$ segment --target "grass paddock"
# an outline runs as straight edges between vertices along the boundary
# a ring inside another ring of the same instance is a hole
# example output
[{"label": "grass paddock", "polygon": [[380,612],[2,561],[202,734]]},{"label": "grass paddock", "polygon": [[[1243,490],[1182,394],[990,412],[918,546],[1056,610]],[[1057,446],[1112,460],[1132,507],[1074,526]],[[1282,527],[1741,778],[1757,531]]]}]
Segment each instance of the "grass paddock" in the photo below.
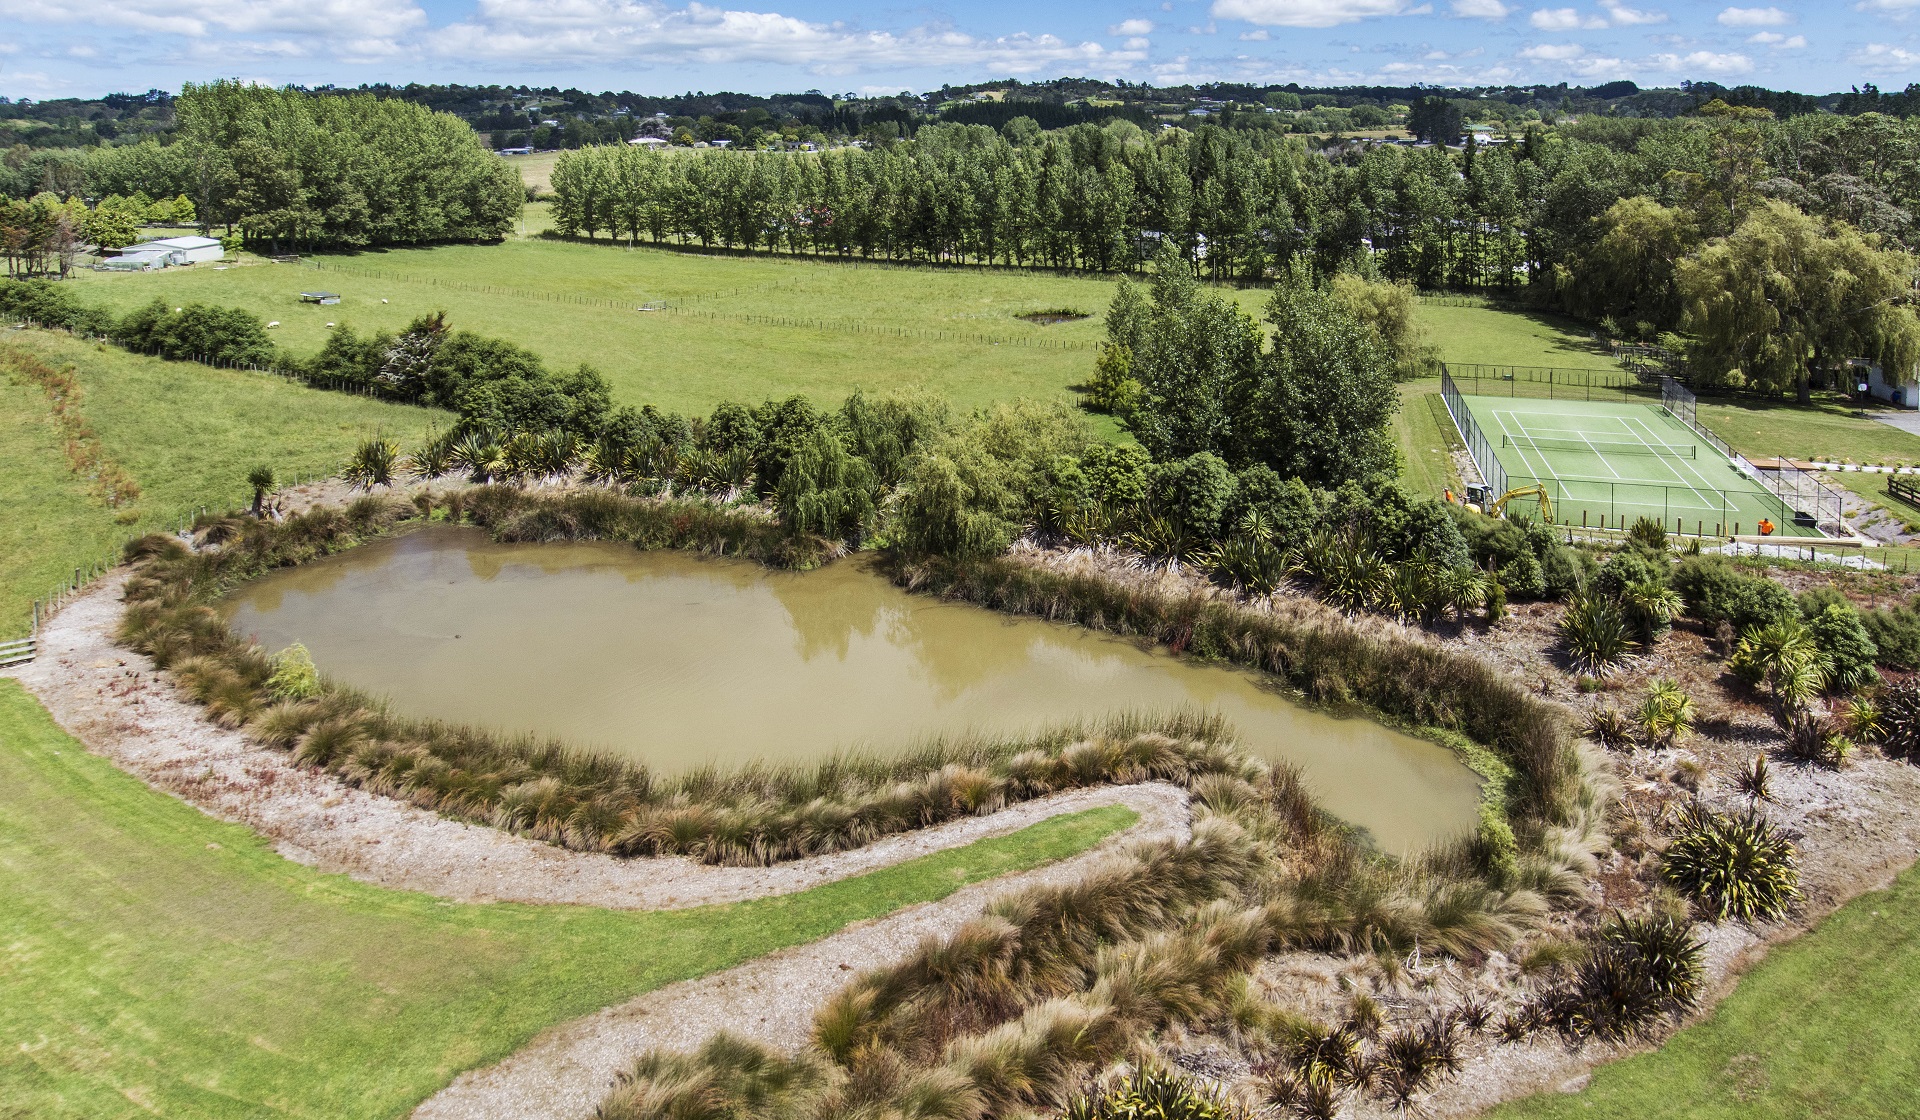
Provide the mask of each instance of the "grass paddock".
[{"label": "grass paddock", "polygon": [[[410,446],[437,420],[443,428],[452,422],[451,414],[299,386],[275,376],[163,361],[49,332],[23,331],[0,335],[0,467],[11,484],[0,488],[0,638],[26,633],[32,600],[43,597],[75,568],[101,558],[131,536],[165,528],[203,504],[215,507],[242,503],[249,495],[244,475],[254,464],[270,464],[282,479],[335,473],[361,438],[380,430]],[[78,410],[97,435],[105,455],[128,472],[141,487],[140,499],[118,511],[92,495],[67,465],[47,397],[37,385],[10,374],[12,354],[60,367],[74,365],[82,395]]]},{"label": "grass paddock", "polygon": [[677,980],[701,975],[981,881],[1080,852],[1138,818],[1117,806],[1069,816],[795,895],[688,911],[637,913],[568,906],[468,905],[372,886],[289,862],[244,827],[219,822],[119,771],[63,733],[16,682],[0,678],[0,935],[7,944],[0,1007],[0,1115],[30,1117],[399,1117],[462,1071],[503,1058],[543,1028]]}]

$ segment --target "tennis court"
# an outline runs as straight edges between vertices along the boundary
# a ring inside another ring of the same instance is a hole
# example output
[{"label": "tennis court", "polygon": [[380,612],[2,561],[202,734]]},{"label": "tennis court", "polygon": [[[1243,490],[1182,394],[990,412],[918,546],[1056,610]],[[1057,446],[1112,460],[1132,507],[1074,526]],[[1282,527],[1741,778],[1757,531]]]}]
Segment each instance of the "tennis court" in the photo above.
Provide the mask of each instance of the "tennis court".
[{"label": "tennis court", "polygon": [[[1557,523],[1624,528],[1641,516],[1655,518],[1674,533],[1724,535],[1759,533],[1762,519],[1771,522],[1774,535],[1816,537],[1822,534],[1767,488],[1657,403],[1628,400],[1610,402],[1462,395],[1456,399],[1471,418],[1461,429],[1476,428],[1473,451],[1496,459],[1508,489],[1539,485],[1549,494]],[[1537,501],[1516,498],[1508,508],[1517,512],[1523,505],[1538,517]]]}]

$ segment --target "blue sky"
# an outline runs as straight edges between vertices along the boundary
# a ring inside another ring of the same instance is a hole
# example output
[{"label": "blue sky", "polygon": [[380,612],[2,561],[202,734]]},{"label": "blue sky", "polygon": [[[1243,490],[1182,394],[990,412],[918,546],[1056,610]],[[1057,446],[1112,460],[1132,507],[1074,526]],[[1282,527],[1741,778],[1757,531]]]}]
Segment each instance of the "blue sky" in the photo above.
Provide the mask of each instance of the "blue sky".
[{"label": "blue sky", "polygon": [[546,84],[655,93],[689,90],[889,92],[1004,77],[1079,75],[1161,83],[1222,80],[1315,84],[1569,82],[1585,85],[1625,77],[1650,86],[1695,79],[1825,92],[1868,81],[1893,89],[1920,80],[1920,0],[1733,0],[1732,4],[1676,0],[1174,0],[1114,4],[981,1],[960,6],[865,0],[121,0],[0,0],[0,94],[44,98],[165,87],[222,76],[282,83],[449,81]]}]

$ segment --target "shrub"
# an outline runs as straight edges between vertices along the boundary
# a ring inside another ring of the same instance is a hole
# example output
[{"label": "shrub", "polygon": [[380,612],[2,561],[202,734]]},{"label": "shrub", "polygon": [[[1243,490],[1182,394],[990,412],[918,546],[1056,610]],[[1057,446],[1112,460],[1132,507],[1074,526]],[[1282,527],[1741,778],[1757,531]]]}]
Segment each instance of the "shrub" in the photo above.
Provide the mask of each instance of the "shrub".
[{"label": "shrub", "polygon": [[1784,721],[1789,713],[1805,705],[1825,684],[1825,666],[1811,632],[1795,618],[1783,618],[1743,631],[1728,662],[1729,671],[1754,686],[1765,684],[1774,703],[1776,720]]},{"label": "shrub", "polygon": [[1842,766],[1852,752],[1853,745],[1836,722],[1805,711],[1798,711],[1789,716],[1785,725],[1787,752],[1795,759],[1834,768]]},{"label": "shrub", "polygon": [[1874,666],[1879,652],[1855,608],[1844,600],[1816,600],[1809,602],[1803,597],[1802,608],[1805,613],[1805,624],[1824,664],[1826,683],[1836,689],[1852,690],[1870,685],[1879,678]]},{"label": "shrub", "polygon": [[879,487],[878,475],[866,461],[850,453],[839,435],[822,429],[810,434],[788,459],[777,493],[777,506],[782,521],[791,531],[859,542],[874,522]]},{"label": "shrub", "polygon": [[1696,803],[1683,812],[1680,831],[1663,852],[1663,877],[1716,919],[1763,920],[1781,915],[1799,894],[1798,854],[1794,845],[1753,808],[1734,815],[1719,814]]},{"label": "shrub", "polygon": [[109,312],[82,304],[72,285],[43,280],[18,280],[0,279],[0,318],[21,320],[82,334],[106,334],[112,330],[113,318]]},{"label": "shrub", "polygon": [[1909,670],[1920,669],[1920,604],[1910,604],[1888,608],[1877,608],[1861,614],[1863,628],[1877,649],[1877,663],[1885,667]]},{"label": "shrub", "polygon": [[274,697],[283,700],[301,700],[310,699],[320,694],[321,686],[317,670],[310,653],[304,645],[296,642],[275,657],[273,673],[266,683],[266,691]]},{"label": "shrub", "polygon": [[1646,516],[1637,517],[1629,530],[1629,535],[1634,543],[1648,549],[1664,552],[1668,545],[1668,534],[1662,521]]},{"label": "shrub", "polygon": [[1149,471],[1149,490],[1154,507],[1172,520],[1185,535],[1201,539],[1211,539],[1218,534],[1222,521],[1234,499],[1236,480],[1224,461],[1210,452],[1198,452],[1182,460],[1154,465]]},{"label": "shrub", "polygon": [[1650,746],[1671,747],[1691,730],[1695,709],[1692,699],[1671,679],[1661,678],[1651,682],[1635,715],[1637,727]]},{"label": "shrub", "polygon": [[385,437],[373,436],[362,441],[344,467],[341,476],[354,488],[370,491],[376,486],[392,487],[400,457],[398,445]]},{"label": "shrub", "polygon": [[1798,616],[1799,612],[1791,594],[1785,587],[1769,579],[1742,574],[1725,556],[1685,556],[1675,567],[1671,581],[1686,603],[1688,616],[1709,624],[1726,621],[1739,630],[1762,626]]},{"label": "shrub", "polygon": [[131,350],[177,360],[204,360],[245,365],[270,365],[275,355],[262,318],[244,310],[193,303],[171,310],[162,298],[128,314],[114,329],[113,338]]}]

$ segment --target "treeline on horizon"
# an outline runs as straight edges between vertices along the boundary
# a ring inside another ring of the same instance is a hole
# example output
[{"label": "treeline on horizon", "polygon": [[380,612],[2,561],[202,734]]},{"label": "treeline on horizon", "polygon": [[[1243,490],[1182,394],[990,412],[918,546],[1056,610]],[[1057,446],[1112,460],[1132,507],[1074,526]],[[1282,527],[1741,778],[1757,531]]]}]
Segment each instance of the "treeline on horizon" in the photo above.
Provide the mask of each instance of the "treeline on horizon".
[{"label": "treeline on horizon", "polygon": [[[1165,87],[1081,77],[1025,82],[1010,79],[944,87],[924,93],[875,96],[829,95],[817,90],[766,95],[696,91],[665,95],[521,85],[363,84],[356,87],[287,87],[321,96],[366,96],[407,102],[457,116],[501,147],[510,142],[569,148],[632,138],[644,118],[661,113],[698,134],[723,126],[850,139],[890,123],[907,136],[923,124],[944,121],[1000,126],[1017,114],[1031,117],[1047,129],[1121,116],[1142,123],[1147,114],[1201,102],[1260,106],[1291,98],[1310,108],[1384,107],[1436,96],[1457,102],[1464,111],[1511,115],[1531,111],[1640,117],[1680,117],[1715,99],[1737,106],[1764,108],[1783,118],[1807,113],[1912,115],[1920,110],[1920,83],[1887,93],[1868,83],[1837,92],[1809,94],[1750,85],[1730,87],[1711,82],[1682,82],[1677,88],[1642,88],[1627,80],[1582,87],[1565,83],[1449,88],[1377,85],[1317,86],[1214,83]],[[157,89],[90,98],[0,99],[0,146],[15,175],[33,150],[75,149],[153,139],[168,143],[175,133],[172,93]],[[43,174],[33,179],[30,190],[63,190]],[[21,194],[7,185],[8,168],[0,166],[0,193]],[[992,93],[1000,100],[974,100],[981,93]]]}]

